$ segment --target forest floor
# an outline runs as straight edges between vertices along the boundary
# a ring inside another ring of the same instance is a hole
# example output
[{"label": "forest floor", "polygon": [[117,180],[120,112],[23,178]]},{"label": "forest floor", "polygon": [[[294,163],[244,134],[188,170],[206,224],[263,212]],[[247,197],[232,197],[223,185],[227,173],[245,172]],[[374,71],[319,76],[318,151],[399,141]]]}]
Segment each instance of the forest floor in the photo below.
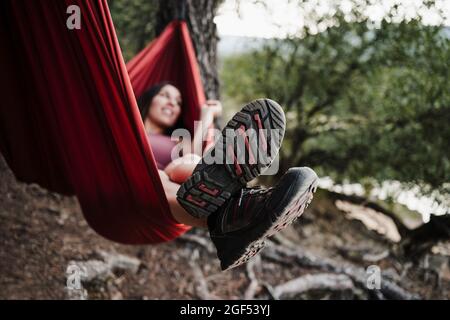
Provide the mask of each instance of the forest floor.
[{"label": "forest floor", "polygon": [[[381,282],[390,281],[399,287],[392,292],[402,292],[414,298],[433,299],[450,299],[449,242],[442,242],[433,248],[433,254],[417,257],[412,261],[406,260],[395,253],[396,243],[388,239],[390,231],[386,229],[384,234],[368,229],[364,223],[344,210],[345,204],[337,204],[326,198],[320,191],[306,213],[291,227],[282,232],[261,255],[248,264],[225,272],[220,271],[219,264],[205,230],[193,229],[188,234],[168,243],[156,245],[130,246],[113,243],[96,234],[86,223],[75,197],[67,197],[48,192],[36,185],[17,182],[10,170],[0,156],[0,288],[0,299],[215,299],[242,299],[246,298],[265,299],[275,298],[316,299],[370,299],[383,297],[362,286],[352,273],[365,272],[369,266],[376,265],[382,272]],[[81,290],[69,289],[73,270],[70,266],[88,271],[86,277],[81,279]],[[294,285],[288,286],[281,285],[294,279],[302,279]],[[292,259],[293,253],[301,253],[302,258]],[[331,266],[345,266],[340,271]],[[384,298],[391,298],[385,293],[391,291],[384,291]],[[364,209],[359,213],[364,215]]]}]

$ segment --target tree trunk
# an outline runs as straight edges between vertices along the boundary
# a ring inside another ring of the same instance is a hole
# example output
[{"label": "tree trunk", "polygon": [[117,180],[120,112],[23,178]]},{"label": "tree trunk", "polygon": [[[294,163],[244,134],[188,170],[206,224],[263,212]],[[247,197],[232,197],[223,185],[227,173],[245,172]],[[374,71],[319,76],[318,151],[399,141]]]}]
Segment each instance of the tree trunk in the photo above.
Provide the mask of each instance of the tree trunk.
[{"label": "tree trunk", "polygon": [[156,24],[156,33],[160,34],[166,25],[176,18],[184,18],[188,24],[195,49],[205,93],[208,99],[219,99],[219,83],[217,69],[217,46],[218,38],[216,25],[213,21],[218,7],[222,0],[159,0],[159,7]]}]

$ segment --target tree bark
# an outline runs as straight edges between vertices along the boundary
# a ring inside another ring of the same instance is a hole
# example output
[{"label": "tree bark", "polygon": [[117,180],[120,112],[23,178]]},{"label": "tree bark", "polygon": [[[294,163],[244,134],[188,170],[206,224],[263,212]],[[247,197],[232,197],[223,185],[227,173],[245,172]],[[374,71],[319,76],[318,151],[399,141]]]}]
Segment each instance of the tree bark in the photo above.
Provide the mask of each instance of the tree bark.
[{"label": "tree bark", "polygon": [[197,60],[199,64],[201,76],[207,98],[210,99],[219,99],[219,83],[217,69],[217,46],[218,38],[216,25],[213,21],[218,7],[222,0],[159,0],[159,7],[156,24],[156,33],[160,34],[166,25],[175,19],[183,18],[187,21],[193,43],[195,48]]}]

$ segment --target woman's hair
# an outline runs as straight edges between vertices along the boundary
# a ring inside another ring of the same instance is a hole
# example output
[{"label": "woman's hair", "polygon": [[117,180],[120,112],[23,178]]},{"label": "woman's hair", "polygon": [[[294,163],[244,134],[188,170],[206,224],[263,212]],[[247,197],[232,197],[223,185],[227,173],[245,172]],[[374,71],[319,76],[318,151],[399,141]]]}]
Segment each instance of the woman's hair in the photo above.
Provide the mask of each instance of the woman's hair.
[{"label": "woman's hair", "polygon": [[138,105],[142,120],[145,121],[146,118],[148,114],[151,103],[153,99],[161,90],[164,86],[171,84],[172,83],[166,82],[161,82],[151,87],[140,96],[137,100]]},{"label": "woman's hair", "polygon": [[[148,115],[149,110],[153,99],[161,90],[164,86],[169,85],[175,86],[171,83],[167,81],[163,81],[151,87],[140,96],[137,100],[138,105],[142,120],[144,121]],[[183,127],[182,116],[181,118],[181,114],[173,128],[166,129],[166,134],[171,134],[174,129],[178,128]]]}]

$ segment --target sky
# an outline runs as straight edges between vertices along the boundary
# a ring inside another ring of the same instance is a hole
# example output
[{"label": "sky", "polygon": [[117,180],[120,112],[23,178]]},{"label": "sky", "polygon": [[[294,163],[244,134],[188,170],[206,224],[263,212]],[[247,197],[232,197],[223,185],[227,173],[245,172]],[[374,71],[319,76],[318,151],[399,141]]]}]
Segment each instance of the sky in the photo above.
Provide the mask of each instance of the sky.
[{"label": "sky", "polygon": [[[243,36],[263,38],[271,38],[275,37],[282,38],[288,35],[293,35],[305,22],[305,17],[311,16],[311,11],[318,15],[328,14],[332,12],[334,6],[338,6],[345,12],[350,12],[352,2],[348,0],[312,0],[305,6],[305,10],[300,10],[296,0],[266,0],[262,1],[248,0],[226,0],[219,9],[218,14],[214,20],[217,25],[219,36]],[[365,12],[372,21],[376,22],[382,19],[386,11],[396,3],[400,4],[398,19],[410,19],[420,14],[423,18],[424,24],[444,24],[450,27],[450,0],[436,0],[436,7],[441,9],[444,13],[443,20],[437,13],[435,9],[428,9],[424,7],[422,0],[384,0],[382,1],[373,1],[373,5],[369,6]],[[327,27],[323,25],[318,27],[317,33]]]}]

